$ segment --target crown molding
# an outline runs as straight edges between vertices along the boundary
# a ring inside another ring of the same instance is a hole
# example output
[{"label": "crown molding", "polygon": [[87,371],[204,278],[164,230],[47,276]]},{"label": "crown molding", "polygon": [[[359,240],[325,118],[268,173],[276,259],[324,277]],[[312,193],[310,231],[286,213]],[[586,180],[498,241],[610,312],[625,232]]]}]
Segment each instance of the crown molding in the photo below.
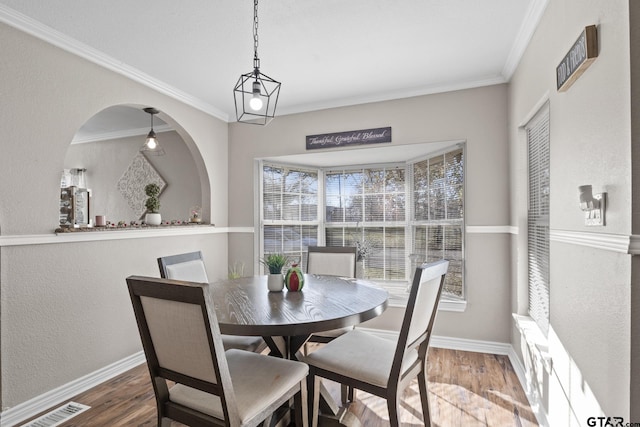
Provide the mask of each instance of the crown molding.
[{"label": "crown molding", "polygon": [[302,113],[327,109],[353,106],[357,105],[387,101],[409,98],[420,96],[436,94],[476,88],[506,83],[509,81],[502,76],[495,76],[482,79],[433,86],[429,86],[407,90],[400,90],[360,97],[355,97],[336,100],[336,99],[306,104],[301,104],[289,107],[278,108],[278,115],[286,115]]},{"label": "crown molding", "polygon": [[510,80],[518,65],[524,53],[536,30],[550,0],[534,0],[530,5],[507,58],[502,71],[502,75],[506,81]]},{"label": "crown molding", "polygon": [[126,77],[143,85],[226,122],[229,122],[229,115],[206,102],[138,70],[119,61],[106,54],[95,49],[4,5],[0,3],[0,21],[4,23],[75,55]]}]

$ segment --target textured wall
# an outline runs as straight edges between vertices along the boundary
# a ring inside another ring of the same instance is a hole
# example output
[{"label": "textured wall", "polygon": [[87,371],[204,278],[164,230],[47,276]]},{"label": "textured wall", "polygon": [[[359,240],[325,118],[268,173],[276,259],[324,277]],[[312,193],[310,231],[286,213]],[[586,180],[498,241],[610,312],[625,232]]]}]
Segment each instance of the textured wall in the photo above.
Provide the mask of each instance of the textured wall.
[{"label": "textured wall", "polygon": [[[509,91],[509,128],[512,193],[511,224],[519,227],[520,233],[513,243],[514,283],[512,305],[514,311],[525,315],[527,306],[526,282],[527,266],[526,254],[527,168],[526,139],[522,127],[544,100],[550,103],[550,126],[551,232],[611,234],[624,237],[631,235],[631,168],[629,42],[628,3],[602,0],[551,0],[510,84]],[[628,417],[631,406],[629,392],[630,356],[630,295],[631,259],[628,255],[551,240],[550,324],[557,341],[548,348],[556,363],[551,380],[558,392],[549,398],[550,412],[558,425],[568,425],[569,421],[586,424],[585,411],[598,416],[599,406],[606,415]],[[586,25],[598,25],[599,56],[580,78],[565,92],[556,92],[555,68]],[[578,185],[593,184],[594,193],[608,192],[607,227],[585,227],[583,214],[578,208]],[[571,380],[561,372],[565,364],[571,367]],[[593,397],[591,408],[582,406]],[[514,335],[513,342],[520,342],[519,337]]]},{"label": "textured wall", "polygon": [[[196,249],[203,249],[210,277],[225,277],[227,270],[227,238],[225,234],[188,237],[157,237],[147,239],[0,247],[0,347],[1,387],[0,404],[3,409],[17,405],[141,350],[126,291],[125,277],[130,274],[157,274],[156,257]],[[163,119],[172,125],[192,156],[193,175],[198,177],[205,215],[218,225],[225,226],[227,219],[227,124],[202,112],[0,23],[0,95],[0,229],[2,237],[21,235],[52,235],[58,217],[60,176],[70,142],[78,128],[96,113],[111,105],[129,105],[137,108],[152,105],[163,112]]]}]

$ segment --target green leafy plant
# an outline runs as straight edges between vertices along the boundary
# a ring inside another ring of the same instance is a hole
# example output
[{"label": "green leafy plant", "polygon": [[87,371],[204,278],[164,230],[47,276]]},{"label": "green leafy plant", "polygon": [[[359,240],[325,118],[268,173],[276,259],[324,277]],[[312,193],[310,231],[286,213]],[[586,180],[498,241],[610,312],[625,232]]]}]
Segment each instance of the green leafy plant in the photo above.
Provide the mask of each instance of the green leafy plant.
[{"label": "green leafy plant", "polygon": [[149,212],[154,213],[158,213],[160,208],[160,203],[158,197],[160,192],[160,188],[156,183],[151,183],[146,185],[144,190],[146,195],[149,196],[145,202],[145,206]]},{"label": "green leafy plant", "polygon": [[270,274],[281,274],[283,268],[289,260],[285,255],[277,253],[267,254],[263,259],[259,260],[269,271]]},{"label": "green leafy plant", "polygon": [[229,270],[228,277],[230,279],[235,279],[243,277],[244,273],[244,267],[245,267],[244,263],[238,261],[233,264],[234,265],[229,266]]}]

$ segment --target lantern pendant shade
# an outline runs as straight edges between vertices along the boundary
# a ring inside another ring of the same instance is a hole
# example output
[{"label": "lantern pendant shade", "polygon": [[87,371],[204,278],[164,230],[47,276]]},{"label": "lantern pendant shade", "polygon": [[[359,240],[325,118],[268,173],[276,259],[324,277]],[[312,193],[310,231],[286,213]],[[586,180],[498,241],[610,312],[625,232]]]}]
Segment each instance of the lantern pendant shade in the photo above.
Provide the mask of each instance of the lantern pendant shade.
[{"label": "lantern pendant shade", "polygon": [[241,75],[234,88],[234,97],[237,120],[238,122],[261,125],[266,125],[274,118],[280,90],[281,83],[261,73],[257,69],[251,72]]}]

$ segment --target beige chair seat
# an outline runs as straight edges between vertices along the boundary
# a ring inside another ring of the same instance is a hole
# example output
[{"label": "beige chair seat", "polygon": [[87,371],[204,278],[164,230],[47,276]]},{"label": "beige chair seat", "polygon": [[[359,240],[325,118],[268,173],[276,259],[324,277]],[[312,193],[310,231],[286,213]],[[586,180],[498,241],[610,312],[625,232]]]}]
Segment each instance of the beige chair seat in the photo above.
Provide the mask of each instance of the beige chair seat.
[{"label": "beige chair seat", "polygon": [[348,332],[353,330],[353,326],[349,326],[349,327],[340,328],[327,331],[320,332],[314,333],[314,337],[317,337],[331,339],[336,338]]},{"label": "beige chair seat", "polygon": [[[304,357],[303,361],[313,365],[318,368],[323,369],[380,387],[386,387],[389,379],[392,365],[396,352],[397,342],[370,334],[356,329],[348,332],[332,341],[330,346],[324,346]],[[405,353],[403,363],[403,371],[413,364],[418,359],[418,353],[414,348]]]},{"label": "beige chair seat", "polygon": [[[272,357],[266,357],[250,352],[232,349],[225,352],[239,413],[240,420],[244,423],[253,418],[263,409],[273,404],[276,399],[305,378],[308,372],[308,366],[303,363]],[[224,418],[223,408],[219,397],[178,383],[169,390],[169,400],[212,416],[216,418]]]},{"label": "beige chair seat", "polygon": [[225,350],[236,349],[256,352],[258,353],[265,349],[266,345],[262,337],[252,336],[223,335],[222,335],[222,339]]}]

